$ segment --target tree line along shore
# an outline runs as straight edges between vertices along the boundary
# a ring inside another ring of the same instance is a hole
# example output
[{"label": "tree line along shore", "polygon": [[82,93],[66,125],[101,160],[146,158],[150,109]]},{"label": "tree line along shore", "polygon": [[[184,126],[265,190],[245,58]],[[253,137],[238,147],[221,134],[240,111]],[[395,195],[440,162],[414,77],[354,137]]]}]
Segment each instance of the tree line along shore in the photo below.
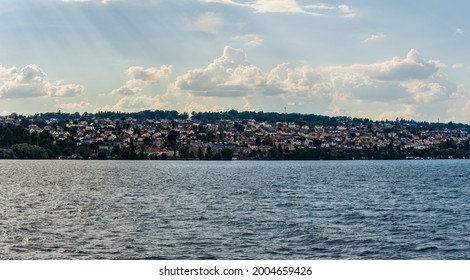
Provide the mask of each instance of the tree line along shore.
[{"label": "tree line along shore", "polygon": [[366,159],[429,159],[470,158],[470,126],[458,123],[434,123],[400,119],[376,121],[362,118],[341,117],[331,117],[312,114],[257,112],[240,112],[233,110],[222,112],[192,112],[191,115],[174,111],[152,111],[148,110],[134,113],[111,112],[87,113],[65,113],[59,112],[28,115],[13,114],[6,116],[0,116],[0,159],[75,159],[158,160],[178,159],[191,160],[339,160]]}]

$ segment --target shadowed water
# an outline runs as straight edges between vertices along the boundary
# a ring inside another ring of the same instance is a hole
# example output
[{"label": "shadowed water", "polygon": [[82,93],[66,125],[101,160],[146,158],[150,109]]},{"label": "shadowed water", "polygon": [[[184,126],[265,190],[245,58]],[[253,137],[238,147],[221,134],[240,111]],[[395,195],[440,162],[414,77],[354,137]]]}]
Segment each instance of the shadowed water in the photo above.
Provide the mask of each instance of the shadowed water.
[{"label": "shadowed water", "polygon": [[124,161],[0,161],[0,258],[5,259],[470,259],[470,161],[449,160],[445,161],[396,161],[244,162]]}]

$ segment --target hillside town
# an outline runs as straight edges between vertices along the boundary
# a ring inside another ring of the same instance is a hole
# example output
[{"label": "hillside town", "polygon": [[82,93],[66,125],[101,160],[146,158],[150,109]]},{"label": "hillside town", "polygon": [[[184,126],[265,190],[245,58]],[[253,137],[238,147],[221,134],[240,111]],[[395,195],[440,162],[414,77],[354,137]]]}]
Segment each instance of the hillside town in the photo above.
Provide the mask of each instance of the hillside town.
[{"label": "hillside town", "polygon": [[[283,121],[271,122],[252,119],[223,119],[204,121],[195,118],[183,117],[168,119],[139,119],[128,116],[116,118],[76,115],[70,115],[65,118],[37,118],[13,115],[0,117],[0,146],[3,150],[0,155],[9,158],[26,158],[35,157],[13,149],[20,144],[36,146],[44,149],[41,158],[82,159],[94,158],[107,159],[214,159],[218,160],[245,159],[389,159],[468,158],[470,133],[466,125],[457,126],[451,123],[439,125],[423,125],[413,122],[394,120],[396,121],[338,122],[334,124],[303,124],[293,121]],[[21,128],[19,132],[14,132],[12,127]]]}]

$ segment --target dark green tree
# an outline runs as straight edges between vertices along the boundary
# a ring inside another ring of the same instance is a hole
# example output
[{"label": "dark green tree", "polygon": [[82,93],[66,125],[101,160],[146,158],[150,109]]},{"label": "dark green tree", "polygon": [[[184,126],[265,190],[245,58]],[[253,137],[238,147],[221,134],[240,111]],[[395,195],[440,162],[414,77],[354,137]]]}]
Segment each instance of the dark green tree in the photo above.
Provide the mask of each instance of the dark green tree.
[{"label": "dark green tree", "polygon": [[89,159],[91,157],[92,153],[91,149],[90,149],[89,145],[85,144],[81,144],[81,145],[77,147],[77,153],[84,159]]},{"label": "dark green tree", "polygon": [[209,131],[206,136],[206,140],[209,142],[213,141],[215,137],[213,132],[211,131]]},{"label": "dark green tree", "polygon": [[98,152],[99,150],[99,144],[96,142],[91,142],[89,146],[92,151],[94,152]]},{"label": "dark green tree", "polygon": [[212,159],[213,153],[211,146],[208,146],[205,153],[204,157],[206,160],[210,160]]},{"label": "dark green tree", "polygon": [[21,143],[23,144],[16,144],[12,146],[12,150],[16,158],[25,159],[47,159],[49,158],[49,154],[47,152],[44,148],[33,145],[32,145],[25,143]]},{"label": "dark green tree", "polygon": [[59,147],[55,144],[50,143],[45,147],[49,155],[49,158],[56,158],[60,155],[60,151]]},{"label": "dark green tree", "polygon": [[232,160],[233,154],[234,153],[232,149],[226,148],[225,148],[221,150],[220,155],[221,153],[221,158],[224,160]]},{"label": "dark green tree", "polygon": [[202,148],[200,147],[197,152],[196,157],[201,160],[204,158],[204,153]]},{"label": "dark green tree", "polygon": [[131,152],[129,148],[125,148],[121,149],[119,154],[119,158],[126,160],[128,160],[132,159],[132,157]]},{"label": "dark green tree", "polygon": [[106,160],[108,158],[109,154],[110,154],[108,149],[100,149],[98,153],[98,158],[101,160]]},{"label": "dark green tree", "polygon": [[179,157],[181,158],[185,158],[185,159],[189,158],[189,147],[187,145],[183,145],[185,146],[180,147],[178,151],[179,151]]},{"label": "dark green tree", "polygon": [[147,148],[149,147],[145,146],[147,145],[141,144],[137,146],[137,155],[138,159],[142,160],[143,159],[147,158]]},{"label": "dark green tree", "polygon": [[63,149],[62,154],[64,156],[69,157],[73,155],[73,149],[71,147],[67,147]]}]

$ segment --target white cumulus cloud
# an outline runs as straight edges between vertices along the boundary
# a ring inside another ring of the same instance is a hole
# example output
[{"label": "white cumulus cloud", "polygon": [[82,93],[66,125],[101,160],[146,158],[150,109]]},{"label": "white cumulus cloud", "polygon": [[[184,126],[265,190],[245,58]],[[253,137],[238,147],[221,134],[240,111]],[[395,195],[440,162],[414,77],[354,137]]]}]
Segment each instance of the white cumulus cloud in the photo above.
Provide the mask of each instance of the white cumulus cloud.
[{"label": "white cumulus cloud", "polygon": [[295,0],[256,0],[252,1],[218,0],[202,0],[203,2],[210,3],[218,3],[253,9],[257,13],[285,13],[302,14],[316,16],[334,15],[334,14],[349,18],[356,16],[356,12],[347,5],[330,6],[325,4],[309,5],[303,7]]},{"label": "white cumulus cloud", "polygon": [[11,68],[6,68],[1,65],[0,66],[0,79],[7,78],[11,77],[12,76],[16,73],[17,69],[15,67]]},{"label": "white cumulus cloud", "polygon": [[[270,104],[285,104],[292,104],[297,108],[323,108],[324,112],[345,112],[352,108],[363,108],[363,112],[371,112],[368,117],[375,117],[398,114],[400,116],[429,116],[438,104],[444,104],[448,101],[456,102],[468,97],[467,91],[448,80],[444,72],[445,66],[438,61],[425,59],[414,49],[410,50],[405,57],[397,57],[369,64],[355,64],[347,66],[328,66],[316,67],[306,64],[298,66],[289,63],[281,64],[265,71],[248,60],[244,50],[226,46],[221,56],[205,67],[190,70],[176,78],[174,82],[169,86],[166,97],[175,99],[180,94],[187,94],[187,103],[203,98],[208,102],[231,102],[243,109],[256,107],[262,109],[263,100],[270,98]],[[233,99],[245,101],[245,105]],[[228,98],[235,101],[221,101]],[[386,115],[384,108],[388,110]]]},{"label": "white cumulus cloud", "polygon": [[376,64],[370,66],[370,70],[368,74],[373,78],[380,80],[391,80],[400,81],[416,79],[426,79],[443,67],[443,66],[440,62],[431,60],[427,61],[421,58],[419,52],[413,48],[408,53],[405,59],[400,59],[399,57],[395,57],[391,60]]},{"label": "white cumulus cloud", "polygon": [[403,105],[399,105],[398,109],[394,111],[390,111],[384,112],[377,117],[377,119],[382,120],[393,120],[398,117],[399,118],[408,119],[408,120],[412,119],[417,116],[416,115],[417,113],[414,106],[410,104],[401,104]]},{"label": "white cumulus cloud", "polygon": [[113,90],[112,93],[112,94],[124,96],[136,95],[140,93],[143,90],[140,88],[132,88],[126,85],[125,85],[121,87]]},{"label": "white cumulus cloud", "polygon": [[158,83],[162,80],[161,79],[167,78],[171,75],[173,67],[168,65],[164,65],[158,68],[156,67],[145,68],[140,66],[134,66],[127,68],[126,74],[132,78],[127,81],[124,85],[118,88],[112,90],[111,94],[125,96],[137,95],[141,93],[143,89],[138,85],[150,85]]},{"label": "white cumulus cloud", "polygon": [[164,102],[158,97],[152,97],[140,95],[136,96],[128,96],[124,97],[118,101],[115,105],[108,105],[97,108],[96,111],[117,111],[132,112],[144,110],[154,110],[163,108]]},{"label": "white cumulus cloud", "polygon": [[235,37],[234,39],[239,42],[241,42],[244,46],[253,47],[258,47],[262,45],[264,41],[259,35],[253,34],[246,34],[244,35]]},{"label": "white cumulus cloud", "polygon": [[62,81],[51,82],[49,81],[46,73],[37,65],[28,65],[18,71],[14,68],[7,69],[3,67],[0,67],[0,98],[5,99],[23,98],[42,97],[70,97],[79,95],[83,93],[84,89],[83,85],[73,84],[66,84]]},{"label": "white cumulus cloud", "polygon": [[48,89],[50,98],[51,97],[72,97],[80,95],[83,92],[84,88],[83,86],[75,84],[64,84],[64,81],[60,81],[55,84],[51,84]]},{"label": "white cumulus cloud", "polygon": [[190,114],[193,112],[217,112],[224,111],[228,110],[228,108],[224,106],[216,105],[212,106],[210,105],[202,104],[194,102],[191,102],[191,103],[185,106],[182,110],[182,112],[186,112],[186,113]]},{"label": "white cumulus cloud", "polygon": [[154,67],[146,68],[139,66],[135,66],[128,68],[127,73],[130,77],[131,76],[134,80],[142,82],[146,84],[154,84],[160,82],[160,80],[168,77],[172,72],[173,66],[164,65],[159,68]]},{"label": "white cumulus cloud", "polygon": [[234,97],[243,96],[262,84],[265,83],[264,73],[257,67],[248,63],[245,54],[241,49],[237,49],[230,47],[225,47],[222,56],[216,59],[205,68],[190,70],[185,74],[177,77],[175,82],[171,89],[173,92],[184,91],[196,96],[213,96]]},{"label": "white cumulus cloud", "polygon": [[341,4],[343,5],[333,6],[327,4],[321,3],[320,4],[306,5],[305,8],[309,10],[315,10],[324,13],[329,12],[329,13],[333,12],[338,13],[343,17],[348,18],[356,17],[357,13],[347,5]]}]

